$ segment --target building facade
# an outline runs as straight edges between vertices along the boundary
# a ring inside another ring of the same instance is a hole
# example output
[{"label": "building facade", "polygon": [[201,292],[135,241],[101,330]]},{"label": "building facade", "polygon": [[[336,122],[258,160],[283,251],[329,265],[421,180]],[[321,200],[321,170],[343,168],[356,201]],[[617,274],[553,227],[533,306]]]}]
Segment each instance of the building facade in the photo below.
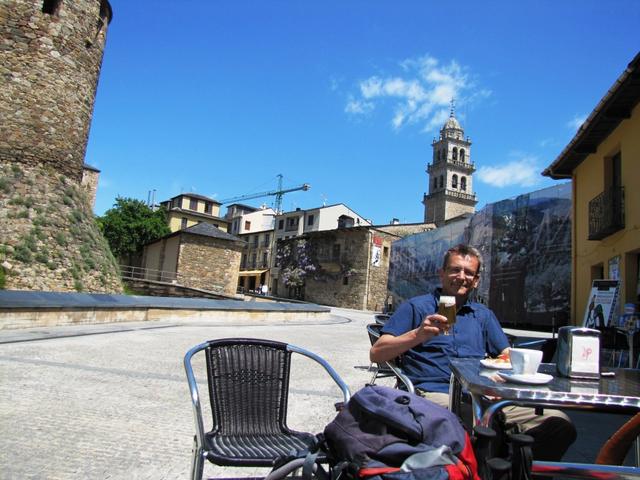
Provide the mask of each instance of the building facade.
[{"label": "building facade", "polygon": [[200,223],[206,223],[214,226],[226,232],[228,228],[228,221],[224,218],[220,218],[220,202],[208,197],[193,193],[183,193],[159,204],[166,209],[169,227],[172,232],[191,227]]},{"label": "building facade", "polygon": [[575,324],[581,324],[588,304],[593,279],[616,279],[620,281],[619,304],[640,303],[640,189],[638,185],[640,174],[640,55],[638,54],[612,86],[558,157],[542,174],[555,179],[572,179],[573,204],[571,306],[571,318]]},{"label": "building facade", "polygon": [[175,232],[144,246],[143,263],[146,279],[162,281],[174,280],[181,285],[234,296],[237,288],[240,261],[244,243],[239,238],[229,234],[207,223],[201,223]]},{"label": "building facade", "polygon": [[276,260],[279,270],[279,276],[273,280],[273,295],[288,298],[301,299],[319,304],[364,310],[381,311],[387,299],[387,284],[391,244],[400,237],[367,226],[362,226],[310,232],[300,236],[279,240],[277,247]]},{"label": "building facade", "polygon": [[475,167],[471,159],[471,142],[469,137],[464,138],[464,132],[454,114],[453,108],[450,116],[442,128],[438,139],[433,141],[432,145],[433,151],[432,162],[427,165],[428,181],[428,193],[423,194],[424,216],[424,223],[434,223],[439,227],[454,218],[474,212],[477,202],[473,187],[472,177]]}]

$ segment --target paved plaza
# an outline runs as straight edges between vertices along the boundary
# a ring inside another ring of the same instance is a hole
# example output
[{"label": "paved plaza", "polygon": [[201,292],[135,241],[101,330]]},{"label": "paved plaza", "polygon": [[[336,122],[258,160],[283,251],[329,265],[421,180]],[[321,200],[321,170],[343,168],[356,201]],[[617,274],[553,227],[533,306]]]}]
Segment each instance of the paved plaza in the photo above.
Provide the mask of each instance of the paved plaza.
[{"label": "paved plaza", "polygon": [[[188,391],[182,364],[183,355],[190,347],[209,339],[238,336],[273,339],[292,343],[320,354],[331,363],[354,392],[371,378],[367,371],[369,342],[364,326],[373,321],[373,313],[333,308],[330,321],[298,323],[259,322],[253,325],[241,324],[211,325],[204,321],[154,322],[41,329],[29,331],[0,331],[0,479],[69,479],[84,478],[107,479],[188,479],[191,445],[194,429]],[[305,358],[299,358],[293,366],[289,420],[291,427],[319,432],[335,414],[333,403],[341,399],[339,390],[320,368]],[[581,441],[570,450],[568,458],[575,461],[591,461],[599,443],[623,421],[617,416],[572,414],[578,426]],[[205,466],[205,475],[217,476],[230,473],[209,464]],[[204,407],[208,401],[206,388],[200,388]],[[204,371],[202,361],[197,371]],[[260,473],[248,470],[247,474]]]}]

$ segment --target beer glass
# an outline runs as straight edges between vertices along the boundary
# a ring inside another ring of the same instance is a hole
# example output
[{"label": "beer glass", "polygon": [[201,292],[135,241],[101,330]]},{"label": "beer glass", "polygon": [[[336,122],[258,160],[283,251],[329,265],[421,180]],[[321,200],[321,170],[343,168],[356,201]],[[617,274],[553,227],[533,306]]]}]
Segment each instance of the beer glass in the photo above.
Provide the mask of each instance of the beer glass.
[{"label": "beer glass", "polygon": [[440,296],[438,303],[438,314],[446,317],[448,321],[448,325],[443,331],[443,335],[449,335],[452,328],[456,321],[456,300],[454,296]]}]

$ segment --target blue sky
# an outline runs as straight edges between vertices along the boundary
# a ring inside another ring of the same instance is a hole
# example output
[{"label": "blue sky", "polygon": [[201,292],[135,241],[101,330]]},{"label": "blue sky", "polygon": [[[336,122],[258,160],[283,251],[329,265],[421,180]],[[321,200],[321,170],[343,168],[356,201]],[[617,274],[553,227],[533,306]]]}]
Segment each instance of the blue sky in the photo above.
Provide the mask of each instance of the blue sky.
[{"label": "blue sky", "polygon": [[[403,223],[423,221],[422,195],[428,188],[426,166],[431,160],[431,143],[449,112],[450,97],[455,97],[456,115],[472,142],[471,159],[475,164],[474,186],[479,208],[490,203],[555,184],[539,174],[555,158],[637,52],[640,45],[640,2],[635,0],[512,1],[317,1],[109,0],[115,13],[109,31],[85,161],[101,170],[95,213],[102,214],[120,196],[145,199],[154,188],[158,202],[188,190],[219,199],[276,189],[278,174],[283,174],[285,188],[309,182],[311,190],[284,195],[283,210],[343,203],[379,225],[398,217]],[[274,196],[243,202],[252,205],[273,204]]]}]

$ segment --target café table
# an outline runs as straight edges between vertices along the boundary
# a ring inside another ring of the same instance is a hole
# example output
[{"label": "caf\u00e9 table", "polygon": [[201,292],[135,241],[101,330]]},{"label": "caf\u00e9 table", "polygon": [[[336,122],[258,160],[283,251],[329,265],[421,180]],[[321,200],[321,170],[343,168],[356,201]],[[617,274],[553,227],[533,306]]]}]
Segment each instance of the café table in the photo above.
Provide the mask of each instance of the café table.
[{"label": "caf\u00e9 table", "polygon": [[[572,379],[560,376],[556,371],[556,364],[541,364],[538,372],[553,375],[552,381],[544,386],[495,381],[498,370],[487,369],[482,366],[479,359],[467,358],[456,358],[450,360],[452,375],[450,386],[450,409],[458,413],[463,391],[467,391],[471,398],[474,424],[478,425],[489,426],[494,415],[506,407],[511,405],[538,408],[554,408],[587,410],[595,412],[630,414],[634,414],[640,411],[640,371],[633,369],[608,369],[614,376],[602,376],[596,380]],[[534,462],[534,467],[562,468],[565,475],[569,467],[580,469],[582,464],[571,464],[564,462]],[[626,467],[615,467],[616,474],[624,473],[621,478],[640,478],[640,468]],[[607,469],[602,466],[587,465],[586,469],[590,472],[594,469],[601,472]],[[590,476],[578,473],[571,476]],[[638,460],[638,451],[636,447],[636,460]]]}]

